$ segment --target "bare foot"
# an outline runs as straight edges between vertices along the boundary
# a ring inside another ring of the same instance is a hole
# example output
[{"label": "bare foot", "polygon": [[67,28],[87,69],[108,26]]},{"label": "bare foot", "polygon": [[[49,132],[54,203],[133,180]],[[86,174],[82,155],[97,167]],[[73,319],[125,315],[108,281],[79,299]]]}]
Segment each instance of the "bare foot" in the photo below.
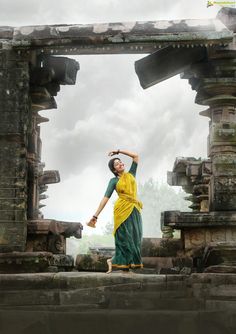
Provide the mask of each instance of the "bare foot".
[{"label": "bare foot", "polygon": [[110,274],[112,271],[112,259],[108,259],[107,262],[108,268],[108,272],[107,270],[106,274]]}]

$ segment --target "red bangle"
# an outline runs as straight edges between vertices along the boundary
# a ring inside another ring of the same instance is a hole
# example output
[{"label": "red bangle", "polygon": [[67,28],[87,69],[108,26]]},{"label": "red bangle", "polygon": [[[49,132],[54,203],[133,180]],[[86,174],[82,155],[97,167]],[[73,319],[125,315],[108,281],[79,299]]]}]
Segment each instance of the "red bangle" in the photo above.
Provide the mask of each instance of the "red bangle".
[{"label": "red bangle", "polygon": [[97,216],[93,215],[93,218],[97,220],[99,218]]}]

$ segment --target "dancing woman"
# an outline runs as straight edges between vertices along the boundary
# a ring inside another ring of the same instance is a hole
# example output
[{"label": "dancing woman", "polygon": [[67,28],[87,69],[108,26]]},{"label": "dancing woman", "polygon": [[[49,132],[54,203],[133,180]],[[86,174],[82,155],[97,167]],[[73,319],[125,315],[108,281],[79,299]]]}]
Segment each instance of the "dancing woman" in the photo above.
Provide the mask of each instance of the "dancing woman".
[{"label": "dancing woman", "polygon": [[107,261],[108,265],[108,273],[112,273],[112,267],[119,268],[128,273],[130,268],[139,268],[143,267],[141,259],[142,224],[141,214],[142,204],[137,198],[137,187],[135,178],[138,162],[138,155],[125,150],[109,151],[109,156],[121,154],[127,155],[133,159],[131,166],[128,172],[125,171],[124,163],[117,157],[110,160],[108,166],[115,177],[111,178],[104,196],[99,205],[97,210],[87,225],[91,227],[95,227],[99,215],[105,206],[115,189],[119,197],[114,204],[114,226],[115,248],[115,256]]}]

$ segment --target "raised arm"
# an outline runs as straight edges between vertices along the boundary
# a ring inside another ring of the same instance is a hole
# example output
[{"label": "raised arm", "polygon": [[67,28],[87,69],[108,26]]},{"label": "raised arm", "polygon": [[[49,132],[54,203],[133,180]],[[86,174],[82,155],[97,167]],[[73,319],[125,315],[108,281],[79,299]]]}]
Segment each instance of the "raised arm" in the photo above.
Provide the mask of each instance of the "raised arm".
[{"label": "raised arm", "polygon": [[104,196],[99,205],[95,213],[88,223],[86,224],[89,226],[94,228],[96,227],[96,223],[99,215],[107,203],[109,199],[108,197]]},{"label": "raised arm", "polygon": [[129,152],[131,151],[121,150],[114,150],[110,152],[109,151],[108,155],[111,156],[118,154],[123,154],[128,156],[132,158],[134,162],[138,163],[139,157],[137,153]]}]

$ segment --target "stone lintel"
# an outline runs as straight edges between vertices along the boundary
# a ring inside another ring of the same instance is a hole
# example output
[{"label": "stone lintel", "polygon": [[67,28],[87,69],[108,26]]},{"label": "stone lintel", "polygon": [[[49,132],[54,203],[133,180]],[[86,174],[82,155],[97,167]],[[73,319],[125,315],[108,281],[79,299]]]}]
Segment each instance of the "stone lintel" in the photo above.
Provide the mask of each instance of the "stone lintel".
[{"label": "stone lintel", "polygon": [[52,54],[61,52],[61,54],[86,54],[101,53],[105,54],[114,53],[145,53],[155,51],[154,47],[156,47],[173,44],[191,46],[202,44],[227,44],[232,41],[233,33],[218,19],[185,19],[181,20],[173,20],[169,21],[165,20],[160,21],[104,23],[92,24],[56,25],[9,27],[4,27],[0,28],[0,44],[2,38],[2,46],[3,48],[8,40],[9,46],[18,47],[44,48],[44,52]]},{"label": "stone lintel", "polygon": [[236,227],[236,211],[212,212],[200,212],[196,213],[192,212],[168,211],[164,211],[162,217],[164,225],[172,227],[175,229],[198,228],[207,227]]}]

